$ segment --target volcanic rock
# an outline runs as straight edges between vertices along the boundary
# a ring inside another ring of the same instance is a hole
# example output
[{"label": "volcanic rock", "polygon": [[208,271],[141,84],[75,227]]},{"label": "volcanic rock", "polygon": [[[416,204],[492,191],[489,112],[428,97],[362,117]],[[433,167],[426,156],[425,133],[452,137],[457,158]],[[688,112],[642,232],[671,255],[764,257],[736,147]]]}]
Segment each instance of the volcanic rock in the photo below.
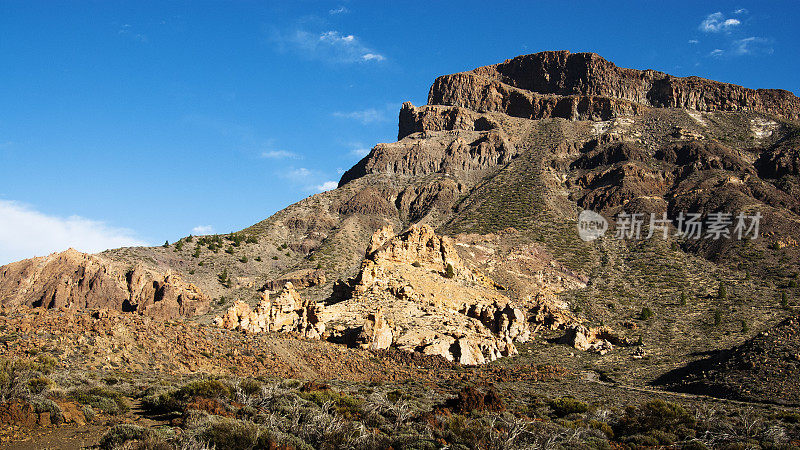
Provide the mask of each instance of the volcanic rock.
[{"label": "volcanic rock", "polygon": [[63,252],[16,262],[0,268],[0,301],[4,307],[23,305],[32,307],[76,309],[91,308],[106,308],[168,319],[183,316],[192,316],[206,312],[209,307],[209,300],[194,284],[185,282],[179,275],[172,273],[165,274],[146,268],[140,264],[129,267],[100,255],[90,255],[71,249]]}]

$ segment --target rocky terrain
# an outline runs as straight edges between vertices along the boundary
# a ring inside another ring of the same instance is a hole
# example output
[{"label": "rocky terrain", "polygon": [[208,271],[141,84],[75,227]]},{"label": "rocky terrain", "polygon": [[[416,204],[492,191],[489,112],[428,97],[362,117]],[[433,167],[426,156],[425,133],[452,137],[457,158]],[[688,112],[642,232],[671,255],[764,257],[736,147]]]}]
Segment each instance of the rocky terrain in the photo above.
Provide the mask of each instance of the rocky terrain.
[{"label": "rocky terrain", "polygon": [[[176,402],[146,410],[174,413],[171,429],[218,444],[217,426],[244,427],[276,442],[320,442],[317,435],[290,433],[301,408],[347,427],[373,427],[375,440],[402,430],[419,442],[485,448],[502,432],[516,446],[546,445],[532,437],[545,433],[562,446],[750,445],[779,446],[798,442],[797,353],[796,301],[800,291],[800,100],[788,91],[746,88],[698,78],[621,68],[595,54],[558,51],[520,56],[498,64],[435,79],[425,105],[402,104],[397,142],[379,144],[342,176],[337,189],[308,197],[241,231],[223,235],[189,236],[161,247],[113,249],[94,256],[71,251],[0,266],[0,322],[7,357],[26,360],[45,354],[57,357],[59,370],[125,374],[172,381],[124,391],[129,401],[137,402],[156,391],[173,388]],[[678,234],[679,214],[761,214],[759,236],[692,239]],[[238,398],[230,385],[269,376],[344,385],[281,391],[293,409],[266,391]],[[652,239],[615,239],[619,213],[669,218]],[[399,388],[394,406],[375,406],[366,390],[386,391],[357,383],[397,383],[417,379],[431,384],[425,389],[451,401]],[[578,215],[584,208],[597,212],[610,224],[604,237],[586,242],[578,236]],[[185,380],[211,375],[228,387],[215,394],[180,397]],[[6,397],[38,402],[61,395],[48,389]],[[404,395],[414,413],[410,416],[395,408]],[[88,379],[80,389],[111,388]],[[405,447],[401,441],[380,440],[384,446]],[[194,407],[206,412],[202,421],[190,412]],[[176,445],[184,438],[160,437]],[[359,399],[342,400],[345,390]],[[494,383],[464,390],[466,384]],[[38,370],[30,378],[52,376]]]}]

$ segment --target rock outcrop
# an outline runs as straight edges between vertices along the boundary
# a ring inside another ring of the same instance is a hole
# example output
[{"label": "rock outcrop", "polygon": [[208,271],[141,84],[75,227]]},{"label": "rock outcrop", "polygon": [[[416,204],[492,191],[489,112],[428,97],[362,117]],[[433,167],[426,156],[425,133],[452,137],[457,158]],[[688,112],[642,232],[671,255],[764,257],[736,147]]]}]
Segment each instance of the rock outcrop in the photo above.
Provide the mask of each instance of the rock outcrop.
[{"label": "rock outcrop", "polygon": [[[421,123],[408,126],[425,131],[424,136],[415,134],[407,137],[399,142],[379,144],[372,149],[369,155],[343,174],[338,186],[369,174],[383,174],[409,176],[418,176],[434,173],[461,173],[480,172],[508,162],[518,155],[518,151],[502,130],[478,126],[479,132],[473,125],[458,133],[450,131],[431,131],[423,127],[428,126],[427,121],[420,119]],[[434,128],[445,128],[450,125],[443,124]],[[408,103],[403,108],[415,108]],[[422,107],[427,110],[432,108]]]},{"label": "rock outcrop", "polygon": [[347,341],[347,336],[354,336],[354,344],[365,348],[382,349],[391,346],[408,351],[441,356],[448,360],[470,365],[480,364],[518,353],[513,341],[526,342],[531,336],[524,313],[496,290],[492,281],[464,264],[450,239],[436,234],[431,227],[423,225],[413,227],[396,237],[390,227],[379,229],[372,237],[359,273],[339,286],[342,296],[338,302],[327,307],[322,313],[334,340]]},{"label": "rock outcrop", "polygon": [[614,349],[614,345],[623,346],[632,345],[628,340],[618,335],[609,326],[591,327],[587,327],[580,324],[576,324],[567,328],[564,336],[562,337],[561,342],[565,344],[570,345],[579,350],[593,352],[603,355]]},{"label": "rock outcrop", "polygon": [[21,305],[54,309],[106,308],[167,319],[182,316],[191,316],[204,313],[209,309],[209,300],[196,286],[183,280],[179,275],[172,273],[163,274],[140,265],[130,267],[98,255],[90,255],[70,249],[63,252],[13,263],[0,267],[0,301],[5,308]]},{"label": "rock outcrop", "polygon": [[292,287],[296,289],[302,289],[308,287],[323,285],[326,280],[324,271],[320,269],[302,269],[290,272],[276,279],[268,281],[261,289],[276,292],[283,289],[287,284],[291,283]]},{"label": "rock outcrop", "polygon": [[254,310],[246,302],[238,301],[232,306],[220,317],[214,319],[215,324],[224,328],[241,330],[253,333],[270,332],[295,332],[306,338],[319,339],[325,331],[325,325],[320,320],[320,314],[322,306],[308,300],[303,300],[294,288],[291,282],[286,282],[281,293],[274,300],[270,300],[268,292],[261,295],[261,300]]},{"label": "rock outcrop", "polygon": [[621,68],[593,53],[571,53],[567,51],[549,51],[519,56],[499,64],[477,68],[472,71],[443,76],[436,79],[429,93],[428,104],[457,106],[480,112],[493,111],[530,119],[558,117],[576,120],[607,120],[613,117],[638,114],[648,107],[671,107],[705,111],[746,111],[770,114],[789,120],[798,120],[800,116],[800,100],[788,91],[776,89],[754,89],[693,77],[680,78],[656,71]]}]

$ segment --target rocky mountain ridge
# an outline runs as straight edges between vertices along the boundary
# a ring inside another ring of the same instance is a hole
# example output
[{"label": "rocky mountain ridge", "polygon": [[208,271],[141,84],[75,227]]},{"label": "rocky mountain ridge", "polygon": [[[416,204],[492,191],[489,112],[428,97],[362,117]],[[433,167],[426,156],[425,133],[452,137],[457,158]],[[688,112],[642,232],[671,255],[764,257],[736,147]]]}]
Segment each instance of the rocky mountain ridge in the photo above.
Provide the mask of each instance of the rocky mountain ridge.
[{"label": "rocky mountain ridge", "polygon": [[608,120],[615,117],[641,114],[644,107],[681,108],[705,112],[720,111],[742,111],[769,114],[788,120],[797,120],[800,116],[800,100],[790,92],[778,89],[751,89],[696,77],[679,78],[658,71],[621,68],[593,53],[571,53],[567,51],[550,51],[520,56],[495,65],[481,67],[468,72],[442,76],[435,80],[428,97],[428,104],[458,106],[477,111],[497,111],[512,116],[533,119],[559,117],[575,120]]}]

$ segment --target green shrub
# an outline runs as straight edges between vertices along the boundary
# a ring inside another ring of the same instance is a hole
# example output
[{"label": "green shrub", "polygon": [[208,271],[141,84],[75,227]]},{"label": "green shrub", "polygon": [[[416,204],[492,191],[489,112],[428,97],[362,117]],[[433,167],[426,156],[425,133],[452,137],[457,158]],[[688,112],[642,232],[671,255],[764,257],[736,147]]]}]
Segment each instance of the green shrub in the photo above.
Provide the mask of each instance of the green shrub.
[{"label": "green shrub", "polygon": [[210,446],[221,449],[240,450],[249,450],[255,448],[262,448],[259,445],[259,427],[253,423],[248,421],[241,421],[233,419],[219,419],[210,424],[201,434],[202,440],[209,442]]},{"label": "green shrub", "polygon": [[31,379],[27,381],[28,388],[32,394],[40,394],[46,389],[52,386],[52,381],[45,377],[37,377]]},{"label": "green shrub", "polygon": [[716,310],[714,313],[714,326],[717,327],[721,324],[722,320],[722,314],[720,310]]},{"label": "green shrub", "polygon": [[31,399],[31,404],[34,408],[37,414],[48,412],[50,416],[51,423],[58,425],[64,421],[64,416],[60,407],[51,399]]},{"label": "green shrub", "polygon": [[717,298],[722,300],[727,299],[727,292],[725,284],[721,281],[719,283],[718,289]]},{"label": "green shrub", "polygon": [[454,270],[454,269],[451,263],[448,263],[445,270],[445,278],[453,279],[455,275]]},{"label": "green shrub", "polygon": [[142,399],[142,403],[146,410],[166,413],[178,411],[182,411],[185,405],[193,399],[198,397],[212,399],[232,397],[233,391],[231,387],[219,380],[213,379],[203,379],[189,382],[177,390],[168,391],[150,395]]},{"label": "green shrub", "polygon": [[128,411],[129,407],[122,394],[116,391],[96,386],[89,388],[81,388],[74,390],[68,394],[68,397],[77,402],[85,405],[89,405],[93,408],[109,414],[115,415],[122,414]]},{"label": "green shrub", "polygon": [[789,307],[788,296],[786,292],[782,292],[781,294],[780,305],[783,309],[787,309],[788,311]]},{"label": "green shrub", "polygon": [[575,413],[583,413],[587,412],[589,408],[587,404],[572,397],[561,397],[550,402],[549,405],[556,416],[563,417]]},{"label": "green shrub", "polygon": [[112,427],[103,435],[99,443],[99,447],[102,449],[116,449],[129,441],[136,440],[140,441],[146,439],[152,432],[148,429],[137,425],[129,424],[120,424]]},{"label": "green shrub", "polygon": [[168,248],[169,246],[170,245],[168,240],[161,246],[164,248]]},{"label": "green shrub", "polygon": [[[627,436],[639,445],[657,445],[665,436],[651,433],[656,430],[670,433],[678,439],[683,439],[693,437],[696,424],[696,418],[686,411],[682,406],[659,399],[654,399],[636,407],[629,406],[617,424],[615,432],[618,436]],[[649,437],[648,442],[655,441],[655,444],[646,444],[637,441],[641,439],[636,435],[645,435]]]},{"label": "green shrub", "polygon": [[681,292],[680,299],[680,304],[681,306],[685,306],[687,303],[687,295],[685,292]]},{"label": "green shrub", "polygon": [[643,307],[639,315],[639,319],[642,320],[647,320],[651,319],[654,315],[653,311],[649,308],[647,307]]},{"label": "green shrub", "polygon": [[421,263],[418,261],[414,261],[412,264],[413,267],[417,267],[417,268],[421,267]]},{"label": "green shrub", "polygon": [[247,263],[249,260],[247,256],[244,256],[239,259],[239,261],[242,263]]}]

